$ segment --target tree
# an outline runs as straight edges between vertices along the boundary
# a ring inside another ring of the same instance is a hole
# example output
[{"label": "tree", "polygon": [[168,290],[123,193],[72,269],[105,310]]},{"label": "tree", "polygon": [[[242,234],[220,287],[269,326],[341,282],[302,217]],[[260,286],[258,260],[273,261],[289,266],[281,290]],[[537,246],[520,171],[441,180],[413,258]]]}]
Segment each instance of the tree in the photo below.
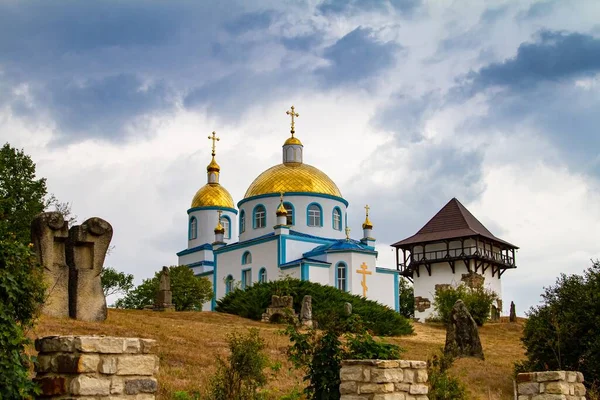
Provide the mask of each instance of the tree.
[{"label": "tree", "polygon": [[399,284],[399,298],[400,314],[409,319],[414,317],[414,290],[413,286],[409,285],[408,280],[404,277],[400,277]]},{"label": "tree", "polygon": [[102,269],[101,276],[101,282],[105,297],[116,294],[127,294],[134,286],[133,282],[134,276],[131,274],[127,274],[118,271],[113,268],[108,267]]},{"label": "tree", "polygon": [[26,335],[27,330],[33,326],[34,320],[44,299],[45,288],[43,282],[42,269],[36,261],[30,246],[24,245],[8,227],[6,220],[0,222],[0,386],[1,390],[0,398],[13,399],[29,398],[37,393],[37,387],[31,380],[29,376],[30,357],[25,354],[25,347],[29,342]]},{"label": "tree", "polygon": [[[211,283],[205,278],[201,278],[195,277],[192,270],[188,267],[184,265],[182,266],[169,266],[171,287],[173,299],[173,303],[177,311],[201,310],[203,304],[211,299],[213,295],[213,291]],[[141,309],[154,303],[159,286],[160,278],[160,272],[157,272],[153,278],[144,280],[138,287],[128,292],[124,298],[118,300],[115,305],[119,308],[130,308]]]},{"label": "tree", "polygon": [[543,304],[530,309],[524,327],[522,341],[526,349],[527,361],[516,365],[517,371],[556,370],[568,370],[579,371],[584,374],[586,384],[591,387],[600,384],[600,337],[597,330],[600,325],[600,260],[592,261],[592,267],[585,271],[583,275],[561,275],[554,286],[546,288],[542,294]]},{"label": "tree", "polygon": [[14,149],[7,142],[0,150],[0,220],[5,222],[7,231],[13,233],[17,241],[26,245],[31,241],[30,225],[35,215],[43,211],[45,207],[44,198],[47,194],[45,178],[36,179],[35,165],[29,156],[21,150]]},{"label": "tree", "polygon": [[62,202],[57,199],[52,193],[46,201],[46,209],[51,206],[54,208],[54,211],[58,212],[62,215],[64,220],[67,222],[69,227],[73,226],[77,221],[77,215],[74,215],[71,210],[72,204],[68,202]]}]

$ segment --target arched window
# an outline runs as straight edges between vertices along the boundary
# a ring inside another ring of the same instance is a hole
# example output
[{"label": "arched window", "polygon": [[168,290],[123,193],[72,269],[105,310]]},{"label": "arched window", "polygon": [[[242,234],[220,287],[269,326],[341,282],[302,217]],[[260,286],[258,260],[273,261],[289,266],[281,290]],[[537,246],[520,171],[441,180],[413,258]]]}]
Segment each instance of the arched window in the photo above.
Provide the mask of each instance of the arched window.
[{"label": "arched window", "polygon": [[337,264],[336,269],[336,288],[343,291],[347,291],[347,266],[345,263],[341,262]]},{"label": "arched window", "polygon": [[197,238],[197,219],[194,217],[192,217],[189,222],[189,240],[193,240]]},{"label": "arched window", "polygon": [[224,239],[231,239],[231,225],[230,218],[227,216],[222,216],[220,221],[222,226],[223,226],[225,231],[224,234]]},{"label": "arched window", "polygon": [[261,268],[259,271],[258,280],[262,283],[266,283],[267,281],[267,273],[265,268]]},{"label": "arched window", "polygon": [[233,275],[228,275],[225,280],[225,293],[227,294],[234,290],[233,289],[234,280],[232,276]]},{"label": "arched window", "polygon": [[252,257],[250,252],[248,251],[247,251],[243,253],[241,263],[243,264],[241,265],[251,264],[252,262]]},{"label": "arched window", "polygon": [[341,211],[339,207],[334,207],[332,217],[333,225],[333,229],[341,231],[342,229],[342,216]]},{"label": "arched window", "polygon": [[253,217],[253,225],[254,229],[267,227],[266,226],[266,210],[264,206],[262,205],[258,205],[254,208]]},{"label": "arched window", "polygon": [[239,230],[241,234],[242,233],[245,232],[246,224],[245,216],[245,212],[243,209],[240,213],[240,220],[239,222],[240,226]]},{"label": "arched window", "polygon": [[320,205],[316,203],[312,203],[308,206],[307,211],[307,220],[308,218],[307,225],[310,226],[322,226],[322,210]]},{"label": "arched window", "polygon": [[252,282],[252,278],[251,269],[244,269],[246,270],[242,270],[241,285],[243,290],[251,286]]},{"label": "arched window", "polygon": [[288,202],[284,202],[284,208],[286,209],[287,213],[286,221],[286,225],[290,226],[294,225],[295,221],[294,208],[292,204]]}]

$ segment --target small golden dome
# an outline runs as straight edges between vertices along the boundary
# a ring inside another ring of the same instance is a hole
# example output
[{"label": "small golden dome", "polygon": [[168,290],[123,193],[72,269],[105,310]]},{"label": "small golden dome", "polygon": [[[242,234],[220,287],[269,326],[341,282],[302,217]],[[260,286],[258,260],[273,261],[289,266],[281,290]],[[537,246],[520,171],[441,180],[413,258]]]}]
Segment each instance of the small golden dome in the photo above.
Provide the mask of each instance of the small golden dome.
[{"label": "small golden dome", "polygon": [[297,138],[292,136],[285,141],[284,146],[289,145],[302,145],[302,142]]},{"label": "small golden dome", "polygon": [[363,224],[362,223],[362,228],[365,229],[373,229],[373,225],[370,220],[368,216],[369,215],[367,215],[365,220]]},{"label": "small golden dome", "polygon": [[338,197],[342,197],[341,193],[336,184],[324,173],[315,167],[301,163],[286,163],[276,165],[266,170],[255,179],[249,187],[245,194],[244,198],[247,198],[259,195],[285,192],[283,193],[300,192],[317,193],[330,195]]},{"label": "small golden dome", "polygon": [[191,208],[202,207],[219,207],[234,208],[234,205],[232,197],[228,191],[218,183],[209,183],[200,188],[196,193],[192,201]]},{"label": "small golden dome", "polygon": [[287,215],[287,211],[284,206],[283,203],[280,203],[280,204],[276,211],[276,215],[279,216]]},{"label": "small golden dome", "polygon": [[207,171],[209,172],[214,171],[218,172],[220,171],[220,167],[213,156],[211,161],[207,167]]}]

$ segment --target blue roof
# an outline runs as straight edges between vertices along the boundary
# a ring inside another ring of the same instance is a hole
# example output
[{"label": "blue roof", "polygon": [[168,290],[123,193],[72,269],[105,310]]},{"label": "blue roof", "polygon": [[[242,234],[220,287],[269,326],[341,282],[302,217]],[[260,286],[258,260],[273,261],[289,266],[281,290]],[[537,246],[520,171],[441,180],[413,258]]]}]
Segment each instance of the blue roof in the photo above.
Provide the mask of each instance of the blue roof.
[{"label": "blue roof", "polygon": [[337,242],[339,239],[327,238],[308,234],[292,230],[290,230],[290,236],[295,236],[320,240],[321,241]]},{"label": "blue roof", "polygon": [[208,243],[207,243],[191,248],[182,250],[175,255],[180,256],[193,253],[198,251],[205,250],[212,250],[212,244]]},{"label": "blue roof", "polygon": [[328,244],[321,245],[308,252],[303,254],[304,257],[312,257],[317,255],[321,255],[326,253],[337,252],[359,252],[377,254],[373,247],[364,244],[358,241],[351,239],[340,239]]},{"label": "blue roof", "polygon": [[303,258],[297,259],[280,265],[280,267],[285,267],[290,266],[297,265],[303,262],[306,263],[310,264],[314,264],[331,265],[331,263],[315,259],[304,257]]}]

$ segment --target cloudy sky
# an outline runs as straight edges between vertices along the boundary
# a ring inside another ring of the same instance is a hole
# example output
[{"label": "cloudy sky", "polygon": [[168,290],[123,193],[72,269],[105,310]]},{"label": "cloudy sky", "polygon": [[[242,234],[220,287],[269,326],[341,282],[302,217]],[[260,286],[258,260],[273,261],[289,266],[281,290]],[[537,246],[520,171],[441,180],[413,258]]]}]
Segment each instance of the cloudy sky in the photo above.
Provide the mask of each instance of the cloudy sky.
[{"label": "cloudy sky", "polygon": [[47,178],[49,191],[71,204],[80,221],[97,215],[113,223],[115,249],[106,264],[135,275],[137,283],[164,265],[176,264],[176,252],[186,247],[187,211],[195,191],[206,182],[205,169],[210,157],[208,134],[215,129],[220,137],[217,157],[222,169],[221,181],[238,202],[259,172],[281,161],[281,145],[288,136],[289,120],[285,112],[293,103],[298,110],[297,133],[305,146],[305,161],[322,169],[337,183],[350,205],[349,223],[358,236],[366,202],[371,205],[381,265],[393,267],[394,254],[388,245],[413,234],[450,199],[457,196],[494,234],[521,247],[517,255],[518,269],[504,274],[504,300],[515,300],[519,313],[538,302],[543,286],[552,284],[560,272],[581,273],[600,252],[600,1],[559,1],[317,0],[299,1],[5,1],[0,1],[0,140],[27,151],[37,164],[38,174]]}]

